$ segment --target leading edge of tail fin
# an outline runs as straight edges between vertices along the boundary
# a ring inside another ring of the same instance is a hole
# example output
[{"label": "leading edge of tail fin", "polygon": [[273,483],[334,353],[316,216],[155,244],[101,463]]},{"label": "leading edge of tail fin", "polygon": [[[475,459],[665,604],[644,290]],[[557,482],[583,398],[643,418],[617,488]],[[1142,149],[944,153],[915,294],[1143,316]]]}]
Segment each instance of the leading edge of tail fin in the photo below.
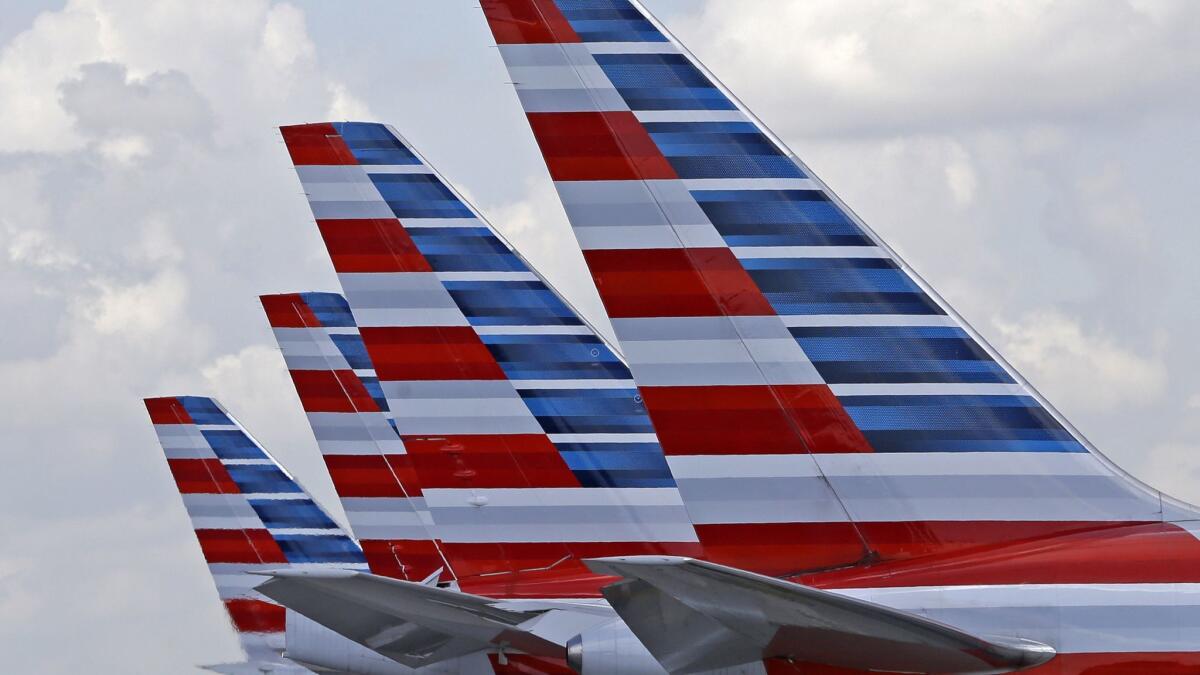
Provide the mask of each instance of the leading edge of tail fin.
[{"label": "leading edge of tail fin", "polygon": [[1132,479],[1098,454],[655,19],[630,0],[483,0],[482,7],[686,502],[701,537],[744,540],[750,522],[784,540],[811,542],[789,553],[799,567],[915,555],[1117,523],[1159,521],[1194,513]]},{"label": "leading edge of tail fin", "polygon": [[246,572],[299,568],[327,567],[367,570],[361,550],[285,470],[253,438],[217,401],[207,397],[178,396],[146,399],[145,404],[220,597],[251,665],[288,664],[281,655],[284,648],[285,608],[252,590],[263,580]]}]

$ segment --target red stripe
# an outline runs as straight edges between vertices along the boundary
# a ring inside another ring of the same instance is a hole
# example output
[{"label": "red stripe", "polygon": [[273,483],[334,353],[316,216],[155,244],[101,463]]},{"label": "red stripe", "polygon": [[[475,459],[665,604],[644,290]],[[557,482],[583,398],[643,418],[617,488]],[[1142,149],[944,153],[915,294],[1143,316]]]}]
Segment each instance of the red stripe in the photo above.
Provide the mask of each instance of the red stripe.
[{"label": "red stripe", "polygon": [[[442,548],[463,585],[463,590],[496,597],[593,597],[599,595],[599,588],[612,580],[586,571],[582,561],[588,558],[642,555],[666,555],[703,558],[704,551],[700,544],[692,542],[655,542],[479,543],[442,542]],[[474,579],[466,578],[489,575]]]},{"label": "red stripe", "polygon": [[[1071,537],[1129,525],[1128,523],[1015,521],[906,521],[857,523],[857,530],[848,523],[749,523],[694,526],[710,561],[774,576],[791,576],[803,570],[816,570],[855,562],[865,557],[859,534],[869,542],[875,566],[837,573],[856,579],[874,578],[875,570],[892,570],[894,565],[906,569],[910,559],[916,568],[923,568],[934,557],[953,559],[970,551],[990,550],[1023,542],[1062,536]],[[839,582],[839,586],[851,587],[860,581]]]},{"label": "red stripe", "polygon": [[499,654],[489,652],[488,656],[495,675],[577,675],[566,663],[565,659],[554,659],[526,654],[505,654],[506,663],[501,664]]},{"label": "red stripe", "polygon": [[[1009,544],[999,538],[989,546],[982,546],[931,556],[855,569],[803,577],[802,583],[831,588],[948,585],[1135,583],[1200,583],[1200,539],[1171,524],[1153,523],[1107,527]],[[985,532],[988,524],[974,524]]]},{"label": "red stripe", "polygon": [[490,352],[471,327],[391,327],[373,328],[363,327],[360,331],[379,379],[394,381],[425,380],[500,380],[506,377]]},{"label": "red stripe", "polygon": [[[1020,672],[1026,675],[1193,675],[1200,671],[1200,652],[1162,652],[1128,653],[1117,652],[1095,654],[1063,653],[1044,665]],[[779,659],[764,660],[767,675],[861,675],[864,671]],[[883,671],[871,671],[876,675],[900,675]]]},{"label": "red stripe", "polygon": [[348,219],[344,220],[317,220],[318,226],[336,271],[340,273],[406,272],[431,272],[431,267],[400,222],[395,219]]},{"label": "red stripe", "polygon": [[219,459],[168,459],[168,465],[181,494],[236,494],[241,491]]},{"label": "red stripe", "polygon": [[583,253],[610,318],[753,316],[774,316],[774,310],[729,248],[591,250]]},{"label": "red stripe", "polygon": [[237,631],[253,633],[283,632],[286,627],[286,609],[280,605],[252,599],[232,599],[224,601],[225,607],[231,618]]},{"label": "red stripe", "polygon": [[604,112],[529,113],[528,117],[552,178],[557,181],[666,179],[677,179],[677,174],[632,112],[626,111]]},{"label": "red stripe", "polygon": [[[361,544],[371,572],[378,575],[413,581],[421,581],[446,564],[438,553],[435,543],[430,540],[363,540]],[[443,579],[451,578],[448,572],[442,575]]]},{"label": "red stripe", "polygon": [[288,563],[286,557],[270,533],[264,529],[226,530],[197,529],[196,533],[206,561],[210,563],[243,563],[247,564],[268,563]]},{"label": "red stripe", "polygon": [[819,569],[851,564],[861,561],[867,553],[851,524],[843,522],[828,523],[788,523],[695,525],[696,532],[704,547],[705,558],[713,562],[771,576],[789,575],[801,570]]},{"label": "red stripe", "polygon": [[273,328],[316,328],[321,326],[320,321],[299,294],[260,295],[260,300],[267,315],[269,323]]},{"label": "red stripe", "polygon": [[280,127],[280,130],[294,165],[298,166],[309,165],[355,165],[359,163],[336,131],[332,124],[326,123],[311,124]]},{"label": "red stripe", "polygon": [[871,452],[870,446],[826,385],[822,385],[642,387],[641,392],[665,453],[675,455],[801,454],[810,452],[831,453]]},{"label": "red stripe", "polygon": [[1027,675],[1193,675],[1200,671],[1200,652],[1126,653],[1112,653],[1084,654],[1060,654],[1045,665],[1021,672]]},{"label": "red stripe", "polygon": [[305,412],[351,413],[364,412],[381,412],[379,407],[354,371],[344,370],[327,371],[305,370],[292,370],[290,373]]},{"label": "red stripe", "polygon": [[153,424],[157,425],[176,424],[194,424],[192,419],[177,397],[164,397],[160,398],[150,398],[143,400]]},{"label": "red stripe", "polygon": [[421,484],[427,488],[519,488],[582,487],[556,448],[545,434],[511,434],[507,435],[474,435],[429,437],[403,436],[403,442],[418,472]]},{"label": "red stripe", "polygon": [[574,43],[582,42],[578,36],[552,0],[483,0],[481,5],[497,44]]},{"label": "red stripe", "polygon": [[420,483],[413,468],[410,457],[406,455],[324,455],[325,462],[337,494],[342,498],[378,497],[399,498],[421,496]]}]

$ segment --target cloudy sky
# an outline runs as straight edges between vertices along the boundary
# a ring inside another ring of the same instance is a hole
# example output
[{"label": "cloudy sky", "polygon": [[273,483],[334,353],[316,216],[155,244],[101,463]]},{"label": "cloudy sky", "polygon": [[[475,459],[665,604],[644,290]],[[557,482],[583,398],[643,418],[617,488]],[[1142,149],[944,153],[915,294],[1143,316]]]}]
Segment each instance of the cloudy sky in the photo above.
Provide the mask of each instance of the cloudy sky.
[{"label": "cloudy sky", "polygon": [[[189,673],[194,665],[238,657],[141,403],[144,395],[215,394],[329,505],[331,490],[256,298],[261,293],[337,288],[275,126],[328,119],[374,119],[395,124],[572,298],[595,316],[599,306],[484,22],[473,0],[305,1],[0,0],[0,459],[0,653],[9,672]],[[1200,3],[1183,0],[1081,0],[973,3],[926,0],[645,0],[689,46],[1109,456],[1155,486],[1200,502],[1200,228],[1195,213],[1200,207]]]}]

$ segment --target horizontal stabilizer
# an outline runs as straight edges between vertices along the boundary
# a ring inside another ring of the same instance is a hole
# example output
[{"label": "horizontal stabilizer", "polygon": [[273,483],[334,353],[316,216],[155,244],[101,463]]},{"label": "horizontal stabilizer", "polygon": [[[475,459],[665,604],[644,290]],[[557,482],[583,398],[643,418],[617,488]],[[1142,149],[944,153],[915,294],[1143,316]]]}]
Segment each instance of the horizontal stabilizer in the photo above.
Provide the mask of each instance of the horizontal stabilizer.
[{"label": "horizontal stabilizer", "polygon": [[410,582],[359,572],[336,570],[294,572],[283,570],[264,574],[273,577],[256,589],[260,593],[346,637],[406,666],[420,667],[486,649],[511,649],[533,655],[559,658],[564,657],[566,636],[545,636],[534,628],[539,621],[549,610],[526,611],[496,607],[491,599],[415,582]]},{"label": "horizontal stabilizer", "polygon": [[201,666],[201,669],[224,675],[309,675],[314,671],[306,667],[294,663],[272,662],[260,662],[251,663],[236,663]]},{"label": "horizontal stabilizer", "polygon": [[664,668],[670,673],[692,673],[761,658],[781,658],[866,671],[985,674],[1013,672],[1044,663],[1055,656],[1054,649],[1039,643],[1010,638],[985,639],[921,617],[845,596],[731,568],[686,558],[642,556],[588,560],[587,564],[594,572],[619,576],[625,580],[604,588],[605,597]]}]

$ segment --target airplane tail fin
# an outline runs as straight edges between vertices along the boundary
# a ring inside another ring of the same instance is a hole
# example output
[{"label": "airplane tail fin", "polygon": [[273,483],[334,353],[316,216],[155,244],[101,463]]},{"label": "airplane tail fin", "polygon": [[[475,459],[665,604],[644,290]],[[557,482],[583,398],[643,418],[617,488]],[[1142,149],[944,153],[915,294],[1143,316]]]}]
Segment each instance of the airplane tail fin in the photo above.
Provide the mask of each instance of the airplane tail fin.
[{"label": "airplane tail fin", "polygon": [[586,574],[580,561],[601,551],[636,551],[698,555],[695,535],[627,368],[599,337],[395,131],[381,124],[349,122],[282,127],[282,132],[395,424],[413,466],[444,552],[460,578],[479,574],[573,567]]},{"label": "airplane tail fin", "polygon": [[419,481],[346,300],[335,293],[296,293],[264,296],[260,298],[352,530],[362,546],[373,573],[418,582],[444,569],[452,579],[455,573],[435,539],[432,522]]},{"label": "airplane tail fin", "polygon": [[280,657],[284,646],[285,608],[252,590],[262,579],[246,572],[298,568],[341,568],[366,570],[365,560],[358,546],[301,487],[216,400],[207,397],[177,396],[145,399],[147,409],[221,599],[252,666],[292,667]]},{"label": "airplane tail fin", "polygon": [[768,574],[902,557],[1120,523],[1159,521],[1195,514],[1137,482],[1105,460],[653,17],[631,0],[483,0],[482,7],[677,481],[709,557]]}]

